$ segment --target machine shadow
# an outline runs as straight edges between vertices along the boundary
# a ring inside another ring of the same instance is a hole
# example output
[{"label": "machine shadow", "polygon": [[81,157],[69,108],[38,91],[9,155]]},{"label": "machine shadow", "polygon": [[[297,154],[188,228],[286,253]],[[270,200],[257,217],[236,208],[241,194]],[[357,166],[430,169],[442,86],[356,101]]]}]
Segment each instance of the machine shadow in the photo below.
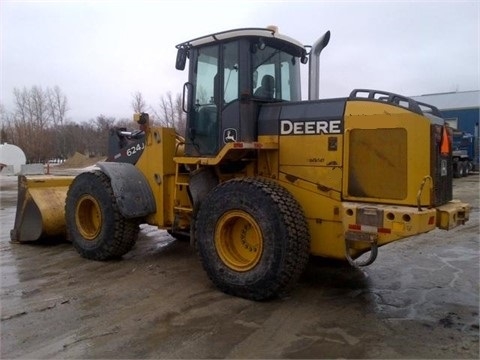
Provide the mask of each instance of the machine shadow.
[{"label": "machine shadow", "polygon": [[302,275],[299,282],[303,285],[314,288],[321,289],[325,291],[332,291],[345,293],[349,293],[353,291],[357,292],[361,292],[369,289],[369,282],[368,277],[361,269],[350,266],[346,261],[342,261],[313,256],[310,256],[309,262],[305,271]]}]

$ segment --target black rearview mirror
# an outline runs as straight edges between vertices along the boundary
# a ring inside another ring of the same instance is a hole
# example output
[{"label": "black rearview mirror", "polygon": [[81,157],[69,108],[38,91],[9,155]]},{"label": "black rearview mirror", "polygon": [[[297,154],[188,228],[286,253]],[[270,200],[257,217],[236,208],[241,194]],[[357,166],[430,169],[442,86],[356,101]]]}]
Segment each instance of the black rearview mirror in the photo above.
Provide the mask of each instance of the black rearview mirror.
[{"label": "black rearview mirror", "polygon": [[185,68],[187,56],[187,49],[183,48],[179,48],[177,52],[176,65],[176,69],[179,70],[184,70]]}]

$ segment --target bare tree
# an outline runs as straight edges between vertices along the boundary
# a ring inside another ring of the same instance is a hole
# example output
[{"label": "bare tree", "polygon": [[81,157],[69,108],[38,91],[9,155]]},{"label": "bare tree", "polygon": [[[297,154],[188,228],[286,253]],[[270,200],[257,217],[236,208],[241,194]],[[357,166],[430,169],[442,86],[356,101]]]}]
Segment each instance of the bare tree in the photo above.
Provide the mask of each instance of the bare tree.
[{"label": "bare tree", "polygon": [[14,124],[16,136],[16,144],[21,147],[25,153],[28,162],[36,162],[40,156],[39,151],[42,149],[38,149],[39,138],[43,138],[43,134],[39,133],[38,121],[35,117],[35,109],[34,102],[31,96],[31,92],[24,87],[22,91],[16,88],[13,90],[14,96],[14,103],[15,107],[14,112]]},{"label": "bare tree", "polygon": [[39,86],[34,86],[28,90],[25,86],[22,90],[15,88],[13,89],[14,99],[14,111],[12,112],[10,128],[12,132],[12,138],[15,144],[21,147],[24,151],[28,162],[46,162],[50,157],[58,156],[63,152],[58,149],[58,134],[52,131],[52,126],[57,123],[62,124],[65,118],[65,114],[67,110],[67,100],[58,86],[53,89],[48,88],[44,90]]},{"label": "bare tree", "polygon": [[63,156],[64,160],[65,159],[75,154],[75,152],[86,153],[86,146],[89,142],[89,137],[85,130],[85,126],[80,125],[72,122],[66,121],[61,128],[61,135],[65,142],[65,146]]},{"label": "bare tree", "polygon": [[177,132],[183,136],[185,134],[186,126],[186,114],[183,110],[183,101],[181,93],[177,93],[175,100],[176,122],[176,123],[175,127]]},{"label": "bare tree", "polygon": [[0,104],[0,121],[1,125],[0,134],[0,144],[3,143],[14,143],[14,138],[13,127],[11,121],[10,115],[3,104]]},{"label": "bare tree", "polygon": [[121,119],[116,120],[114,124],[115,127],[122,128],[130,129],[134,128],[138,128],[138,125],[132,120],[134,119],[123,118],[119,118]]},{"label": "bare tree", "polygon": [[147,106],[145,101],[141,92],[137,91],[132,95],[133,99],[131,103],[132,108],[135,113],[141,113],[146,112]]},{"label": "bare tree", "polygon": [[91,139],[90,144],[87,144],[88,154],[94,156],[101,156],[107,154],[108,144],[108,136],[110,129],[115,128],[115,118],[102,115],[98,115],[93,124],[93,135],[88,136]]},{"label": "bare tree", "polygon": [[37,130],[41,131],[45,129],[49,126],[52,119],[51,114],[48,107],[47,91],[44,91],[41,87],[33,86],[30,91],[29,95],[30,107],[33,116],[33,120]]},{"label": "bare tree", "polygon": [[[128,119],[121,119],[100,115],[88,122],[77,124],[68,120],[66,115],[69,109],[67,98],[58,86],[44,89],[38,85],[30,88],[13,88],[14,102],[13,111],[9,112],[0,104],[1,125],[0,130],[0,140],[10,142],[19,146],[24,150],[28,162],[45,162],[53,157],[65,159],[78,151],[84,154],[94,156],[107,156],[108,138],[110,130],[114,127],[133,127],[133,122]],[[148,108],[152,114],[151,118],[152,123],[156,121],[159,125],[175,128],[178,133],[184,134],[186,116],[182,108],[182,99],[181,94],[174,95],[170,92],[160,97],[158,108],[148,107],[141,93],[137,92],[133,94],[132,107],[135,112],[146,112]]]},{"label": "bare tree", "polygon": [[175,114],[172,93],[168,91],[166,95],[160,97],[159,111],[155,114],[161,125],[167,127],[174,127],[175,122],[174,115]]},{"label": "bare tree", "polygon": [[58,86],[55,86],[53,89],[47,88],[46,93],[47,98],[48,102],[48,107],[53,124],[56,126],[58,125],[63,126],[66,119],[66,114],[69,109],[68,106],[68,102],[66,97]]},{"label": "bare tree", "polygon": [[48,109],[53,126],[52,131],[51,131],[54,141],[54,145],[55,151],[54,155],[56,158],[65,159],[68,157],[68,152],[67,139],[65,135],[64,126],[66,119],[66,114],[68,110],[68,102],[66,97],[58,86],[56,86],[52,89],[48,88],[46,90],[46,95],[48,103]]},{"label": "bare tree", "polygon": [[151,109],[155,119],[160,123],[160,126],[171,127],[176,129],[176,131],[182,134],[184,133],[185,125],[185,114],[182,107],[182,98],[181,94],[177,94],[174,98],[171,92],[167,92],[166,95],[161,96],[159,105],[158,109],[153,108]]}]

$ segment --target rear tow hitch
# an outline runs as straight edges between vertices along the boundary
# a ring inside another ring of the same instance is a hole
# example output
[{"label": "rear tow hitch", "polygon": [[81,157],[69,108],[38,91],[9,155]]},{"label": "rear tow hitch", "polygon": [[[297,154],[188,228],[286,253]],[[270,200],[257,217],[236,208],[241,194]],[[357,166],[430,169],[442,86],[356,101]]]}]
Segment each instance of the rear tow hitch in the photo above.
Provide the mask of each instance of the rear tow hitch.
[{"label": "rear tow hitch", "polygon": [[[345,254],[346,258],[350,264],[354,267],[360,267],[367,266],[373,263],[377,257],[378,253],[378,247],[377,243],[378,235],[374,233],[357,232],[347,231],[345,235]],[[355,261],[352,257],[351,249],[355,250],[356,248],[352,245],[360,243],[370,243],[370,252],[369,256],[366,260],[362,261]]]}]

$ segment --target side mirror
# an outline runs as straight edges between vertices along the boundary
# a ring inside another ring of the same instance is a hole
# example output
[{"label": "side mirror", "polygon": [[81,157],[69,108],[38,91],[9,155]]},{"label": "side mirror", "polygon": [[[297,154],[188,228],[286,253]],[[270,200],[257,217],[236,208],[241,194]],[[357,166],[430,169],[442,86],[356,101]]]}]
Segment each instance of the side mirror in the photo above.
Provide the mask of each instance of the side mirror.
[{"label": "side mirror", "polygon": [[183,48],[179,48],[177,52],[176,63],[176,69],[179,70],[184,70],[185,68],[187,56],[187,49]]}]

